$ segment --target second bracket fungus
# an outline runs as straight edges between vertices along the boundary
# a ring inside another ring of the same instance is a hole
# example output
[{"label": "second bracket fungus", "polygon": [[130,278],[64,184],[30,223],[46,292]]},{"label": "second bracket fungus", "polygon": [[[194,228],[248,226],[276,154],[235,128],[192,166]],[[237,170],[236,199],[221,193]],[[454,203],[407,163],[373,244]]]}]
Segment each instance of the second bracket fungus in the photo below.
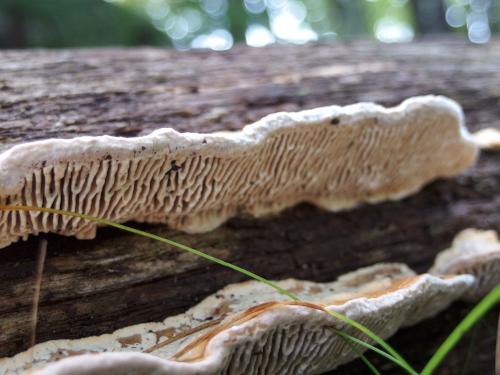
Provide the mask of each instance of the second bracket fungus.
[{"label": "second bracket fungus", "polygon": [[[161,129],[145,137],[123,138],[104,136],[46,140],[15,146],[0,155],[0,204],[18,204],[67,210],[121,222],[133,220],[141,222],[162,223],[187,232],[199,232],[211,230],[236,214],[261,215],[275,213],[301,202],[309,202],[332,211],[346,209],[362,203],[402,198],[417,191],[426,183],[438,177],[456,175],[474,163],[479,149],[465,128],[462,111],[458,104],[444,97],[426,96],[412,98],[391,109],[366,102],[344,107],[333,106],[293,113],[276,113],[238,131],[207,134],[179,133],[171,129]],[[78,219],[36,212],[0,212],[0,248],[31,234],[51,232],[83,238],[94,238],[96,229],[94,224]]]},{"label": "second bracket fungus", "polygon": [[479,300],[496,286],[500,284],[500,242],[497,233],[493,230],[465,229],[457,235],[454,239],[451,247],[443,251],[437,256],[433,266],[428,272],[439,275],[454,274],[471,274],[475,276],[475,280],[474,287],[469,289],[464,298],[474,301]]},{"label": "second bracket fungus", "polygon": [[480,130],[473,134],[473,136],[476,142],[482,149],[496,151],[500,150],[500,131],[495,128],[486,128]]},{"label": "second bracket fungus", "polygon": [[366,337],[352,327],[326,313],[322,308],[334,310],[346,315],[368,327],[384,338],[391,336],[401,327],[412,325],[441,311],[473,285],[474,277],[470,275],[442,277],[427,274],[417,275],[402,263],[374,265],[346,274],[333,283],[316,283],[290,279],[277,283],[307,302],[291,302],[266,285],[253,281],[228,286],[183,314],[155,323],[147,323],[121,329],[111,334],[76,340],[58,340],[36,345],[33,349],[10,358],[0,359],[0,368],[6,375],[21,374],[33,364],[36,374],[66,375],[136,373],[181,375],[196,374],[319,374],[355,359],[359,354],[332,330],[332,326],[366,341]]}]

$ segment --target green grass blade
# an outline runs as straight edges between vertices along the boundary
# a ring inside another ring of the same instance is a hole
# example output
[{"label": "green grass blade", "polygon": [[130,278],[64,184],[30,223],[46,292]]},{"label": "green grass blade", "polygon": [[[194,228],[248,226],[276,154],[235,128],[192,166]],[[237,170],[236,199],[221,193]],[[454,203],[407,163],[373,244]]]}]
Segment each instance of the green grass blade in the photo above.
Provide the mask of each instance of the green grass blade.
[{"label": "green grass blade", "polygon": [[500,285],[497,285],[488,295],[481,300],[455,328],[452,332],[434,354],[421,372],[421,375],[431,375],[433,372],[441,363],[446,356],[468,330],[477,322],[495,305],[500,302]]},{"label": "green grass blade", "polygon": [[355,352],[370,370],[376,375],[381,375],[381,374],[373,364],[369,361],[367,357],[356,349],[355,350],[354,345],[352,348]]},{"label": "green grass blade", "polygon": [[[365,364],[370,370],[373,374],[377,375],[381,375],[381,374],[377,369],[368,359],[352,342],[345,338],[343,338],[346,343]],[[335,333],[340,332],[340,331],[334,329]],[[350,335],[345,335],[348,336]]]},{"label": "green grass blade", "polygon": [[[9,211],[35,211],[80,218],[102,225],[112,227],[134,234],[158,241],[198,256],[220,265],[231,269],[241,273],[267,285],[294,301],[301,301],[298,297],[269,280],[245,269],[237,266],[218,258],[214,257],[203,252],[177,242],[137,229],[116,223],[112,221],[74,212],[49,208],[37,207],[21,205],[12,206],[4,205],[0,205],[0,210]],[[326,309],[324,311],[336,318],[347,323],[360,331],[375,341],[390,353],[389,359],[394,358],[408,371],[416,372],[412,368],[388,343],[366,327],[360,324],[340,313]]]},{"label": "green grass blade", "polygon": [[48,208],[44,208],[25,206],[8,206],[0,205],[0,210],[38,211],[43,212],[80,218],[86,220],[102,225],[113,227],[124,231],[138,235],[161,242],[188,252],[213,262],[241,273],[270,286],[282,294],[293,300],[298,301],[298,297],[268,280],[256,274],[218,258],[214,257],[195,249],[172,240],[167,239],[144,231],[116,223],[112,221],[74,212]]},{"label": "green grass blade", "polygon": [[331,315],[347,323],[363,333],[369,337],[373,340],[388,352],[393,358],[398,360],[398,364],[403,365],[403,368],[410,373],[417,373],[407,361],[394,349],[384,340],[366,327],[351,319],[344,315],[332,310],[325,310]]},{"label": "green grass blade", "polygon": [[336,334],[348,341],[352,342],[371,350],[374,352],[398,365],[412,375],[417,375],[419,374],[410,367],[406,366],[404,362],[402,362],[396,358],[382,350],[374,346],[355,337],[349,335],[343,332],[338,330],[334,330]]},{"label": "green grass blade", "polygon": [[270,281],[252,272],[240,267],[190,247],[169,239],[129,227],[119,224],[108,222],[106,220],[105,224],[124,230],[158,241],[191,253],[215,263],[246,275],[275,289],[281,294],[286,296],[293,300],[297,301],[300,299],[293,294]]}]

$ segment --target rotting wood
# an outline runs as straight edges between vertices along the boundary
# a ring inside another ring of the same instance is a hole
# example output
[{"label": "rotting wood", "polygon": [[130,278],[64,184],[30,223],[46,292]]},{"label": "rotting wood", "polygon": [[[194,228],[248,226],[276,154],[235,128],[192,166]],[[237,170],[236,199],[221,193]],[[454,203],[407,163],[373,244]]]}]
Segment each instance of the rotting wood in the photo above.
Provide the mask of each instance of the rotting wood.
[{"label": "rotting wood", "polygon": [[[0,151],[25,140],[93,134],[138,135],[163,126],[201,132],[238,128],[272,112],[365,101],[393,105],[409,96],[432,93],[448,95],[463,104],[469,129],[500,126],[500,40],[479,48],[451,38],[403,45],[378,45],[362,41],[324,45],[280,46],[258,49],[239,47],[224,53],[147,49],[119,50],[6,51],[0,53]],[[381,261],[404,261],[419,272],[427,270],[437,252],[447,247],[455,233],[467,227],[500,230],[500,153],[484,152],[477,166],[458,178],[437,181],[416,195],[399,202],[390,202],[334,214],[303,204],[276,217],[258,220],[247,218],[234,219],[214,232],[189,236],[160,227],[138,226],[206,251],[274,279],[293,277],[324,282],[355,268]],[[102,228],[94,241],[82,241],[50,235],[42,285],[37,340],[72,338],[104,333],[134,323],[157,320],[181,312],[228,283],[245,279],[240,275],[144,239]],[[27,347],[30,335],[30,313],[38,240],[32,239],[0,250],[0,356],[11,355]],[[392,341],[418,368],[471,306],[460,302],[433,320],[402,331]],[[464,358],[472,355],[468,363],[470,373],[494,373],[497,310],[491,314],[453,352],[441,373],[461,373]],[[361,362],[337,370],[335,374],[353,374],[365,371]],[[400,371],[370,355],[388,375]]]}]

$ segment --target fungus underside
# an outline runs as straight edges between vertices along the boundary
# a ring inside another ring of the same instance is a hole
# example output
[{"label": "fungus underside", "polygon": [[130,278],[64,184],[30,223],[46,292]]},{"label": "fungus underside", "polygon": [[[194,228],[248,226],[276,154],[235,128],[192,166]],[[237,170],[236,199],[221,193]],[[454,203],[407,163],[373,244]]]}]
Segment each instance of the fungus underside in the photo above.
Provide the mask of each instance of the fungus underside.
[{"label": "fungus underside", "polygon": [[68,211],[48,208],[19,205],[12,206],[0,204],[0,210],[7,211],[34,211],[80,218],[102,225],[116,228],[134,234],[158,241],[179,249],[193,254],[225,267],[241,273],[274,289],[278,292],[300,305],[321,310],[337,319],[346,323],[364,334],[386,350],[384,351],[366,342],[349,335],[332,327],[333,332],[346,342],[350,347],[363,361],[374,374],[379,375],[379,371],[375,367],[357,348],[356,344],[371,350],[402,368],[408,373],[414,375],[431,375],[444,359],[451,349],[460,341],[464,334],[492,308],[500,302],[500,284],[496,287],[473,308],[469,313],[456,327],[443,343],[439,347],[421,372],[416,372],[407,361],[383,339],[368,328],[342,314],[313,303],[301,301],[297,296],[269,280],[248,270],[172,240],[147,232],[108,220],[87,215]]}]

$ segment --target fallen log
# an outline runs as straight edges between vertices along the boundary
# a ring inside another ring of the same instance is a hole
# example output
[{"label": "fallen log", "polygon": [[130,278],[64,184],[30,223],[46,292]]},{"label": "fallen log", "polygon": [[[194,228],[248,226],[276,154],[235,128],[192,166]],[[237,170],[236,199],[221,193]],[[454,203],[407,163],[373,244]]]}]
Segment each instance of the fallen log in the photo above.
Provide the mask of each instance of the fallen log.
[{"label": "fallen log", "polygon": [[[122,136],[144,135],[163,126],[182,131],[207,132],[238,129],[269,113],[372,100],[391,107],[410,95],[442,94],[457,100],[464,108],[469,130],[500,126],[499,107],[500,40],[479,48],[451,38],[401,45],[379,45],[362,41],[321,45],[275,46],[262,49],[239,47],[225,53],[185,52],[155,49],[121,49],[38,51],[8,51],[0,53],[0,152],[20,143],[48,138],[106,134]],[[365,206],[334,214],[305,204],[266,219],[236,218],[210,233],[189,235],[159,226],[138,226],[225,259],[275,280],[290,277],[326,282],[349,270],[382,261],[403,261],[421,273],[429,268],[436,253],[448,246],[454,234],[467,227],[500,230],[500,154],[485,151],[475,167],[458,177],[436,181],[415,195],[400,201]],[[240,275],[149,240],[104,228],[99,230],[97,238],[88,242],[46,234],[48,248],[40,300],[37,342],[60,338],[74,338],[105,333],[130,324],[159,320],[181,312],[227,284],[245,279]],[[39,239],[32,237],[26,242],[14,244],[0,251],[0,356],[9,356],[27,348],[30,338],[30,312]],[[436,318],[400,332],[391,340],[418,368],[472,306],[459,302]],[[454,352],[442,370],[450,374],[459,373],[469,349],[468,338],[477,349],[468,364],[471,373],[493,373],[497,315],[493,312]],[[339,368],[335,373],[355,374],[363,370],[361,362]],[[370,357],[383,366],[384,373],[392,373],[386,362]]]}]

